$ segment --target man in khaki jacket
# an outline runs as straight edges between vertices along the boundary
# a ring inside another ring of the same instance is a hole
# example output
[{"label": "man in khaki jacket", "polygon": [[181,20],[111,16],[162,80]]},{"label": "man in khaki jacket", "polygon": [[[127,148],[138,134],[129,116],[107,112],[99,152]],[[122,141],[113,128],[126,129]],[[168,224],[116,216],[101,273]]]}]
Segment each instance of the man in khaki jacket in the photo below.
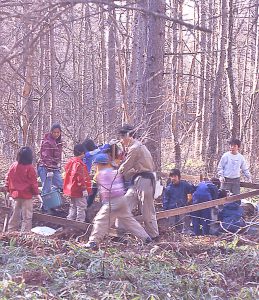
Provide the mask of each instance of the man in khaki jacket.
[{"label": "man in khaki jacket", "polygon": [[[125,181],[131,181],[131,185],[126,194],[127,201],[131,211],[139,206],[143,217],[145,230],[152,239],[156,238],[159,234],[154,203],[154,192],[155,186],[154,163],[148,148],[135,138],[136,131],[131,125],[125,124],[119,131],[121,142],[127,151],[127,155],[124,161],[119,168],[119,173],[123,174]],[[123,221],[118,218],[118,227],[123,229]]]}]

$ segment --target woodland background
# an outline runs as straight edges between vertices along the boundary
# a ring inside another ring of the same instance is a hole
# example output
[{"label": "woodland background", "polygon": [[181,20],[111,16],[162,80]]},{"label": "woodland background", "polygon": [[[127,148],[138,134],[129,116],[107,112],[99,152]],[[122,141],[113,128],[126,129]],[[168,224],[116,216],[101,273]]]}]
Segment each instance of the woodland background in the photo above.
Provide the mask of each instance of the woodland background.
[{"label": "woodland background", "polygon": [[152,153],[158,169],[166,170],[174,165],[194,172],[215,173],[215,168],[222,153],[228,149],[227,141],[232,137],[240,138],[243,144],[242,149],[250,165],[254,180],[258,179],[259,133],[259,47],[258,0],[145,0],[119,1],[61,0],[21,1],[1,0],[0,5],[0,143],[1,161],[14,160],[18,147],[29,144],[37,154],[44,133],[48,132],[52,123],[57,122],[61,124],[68,151],[72,149],[72,144],[90,137],[101,143],[116,136],[118,127],[125,122],[135,124]]}]

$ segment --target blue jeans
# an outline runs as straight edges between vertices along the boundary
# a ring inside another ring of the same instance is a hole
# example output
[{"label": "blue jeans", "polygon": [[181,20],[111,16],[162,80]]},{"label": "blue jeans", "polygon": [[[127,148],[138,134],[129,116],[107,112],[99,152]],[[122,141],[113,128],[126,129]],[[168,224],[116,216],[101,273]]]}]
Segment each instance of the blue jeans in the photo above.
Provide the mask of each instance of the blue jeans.
[{"label": "blue jeans", "polygon": [[53,177],[47,177],[47,173],[48,173],[47,169],[43,166],[39,166],[38,169],[38,176],[40,177],[42,184],[42,192],[41,194],[43,195],[47,193],[51,192],[52,186],[54,186],[62,190],[63,188],[63,181],[62,179],[60,170],[52,170],[53,174]]}]

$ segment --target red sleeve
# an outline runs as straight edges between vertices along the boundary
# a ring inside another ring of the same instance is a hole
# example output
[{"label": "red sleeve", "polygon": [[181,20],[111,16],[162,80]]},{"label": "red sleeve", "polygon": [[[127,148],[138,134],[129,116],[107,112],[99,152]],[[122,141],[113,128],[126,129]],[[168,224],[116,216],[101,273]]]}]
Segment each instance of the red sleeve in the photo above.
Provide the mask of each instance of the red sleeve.
[{"label": "red sleeve", "polygon": [[39,193],[37,178],[37,175],[35,170],[33,166],[31,164],[31,166],[28,171],[28,176],[31,181],[32,193],[34,195],[38,195]]}]

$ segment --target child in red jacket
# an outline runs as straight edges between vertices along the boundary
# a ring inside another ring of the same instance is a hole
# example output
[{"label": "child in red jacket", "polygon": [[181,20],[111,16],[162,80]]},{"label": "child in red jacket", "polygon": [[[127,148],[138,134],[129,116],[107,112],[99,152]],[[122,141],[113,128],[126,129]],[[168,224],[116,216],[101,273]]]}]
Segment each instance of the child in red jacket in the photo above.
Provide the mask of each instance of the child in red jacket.
[{"label": "child in red jacket", "polygon": [[37,196],[41,200],[38,187],[37,178],[36,172],[32,164],[33,158],[32,150],[28,147],[22,147],[18,152],[17,157],[17,161],[11,165],[7,174],[5,182],[6,189],[12,199],[14,200],[12,204],[13,206],[13,212],[8,225],[8,231],[14,231],[18,229],[21,222],[21,231],[30,231],[32,227],[33,204],[32,197]]},{"label": "child in red jacket", "polygon": [[63,190],[64,194],[70,197],[71,202],[70,203],[69,213],[66,219],[79,221],[84,222],[85,220],[85,214],[87,206],[87,202],[86,198],[91,191],[91,180],[86,167],[82,160],[85,154],[85,149],[83,145],[79,144],[74,146],[74,157],[70,158],[65,167],[65,174]]}]

